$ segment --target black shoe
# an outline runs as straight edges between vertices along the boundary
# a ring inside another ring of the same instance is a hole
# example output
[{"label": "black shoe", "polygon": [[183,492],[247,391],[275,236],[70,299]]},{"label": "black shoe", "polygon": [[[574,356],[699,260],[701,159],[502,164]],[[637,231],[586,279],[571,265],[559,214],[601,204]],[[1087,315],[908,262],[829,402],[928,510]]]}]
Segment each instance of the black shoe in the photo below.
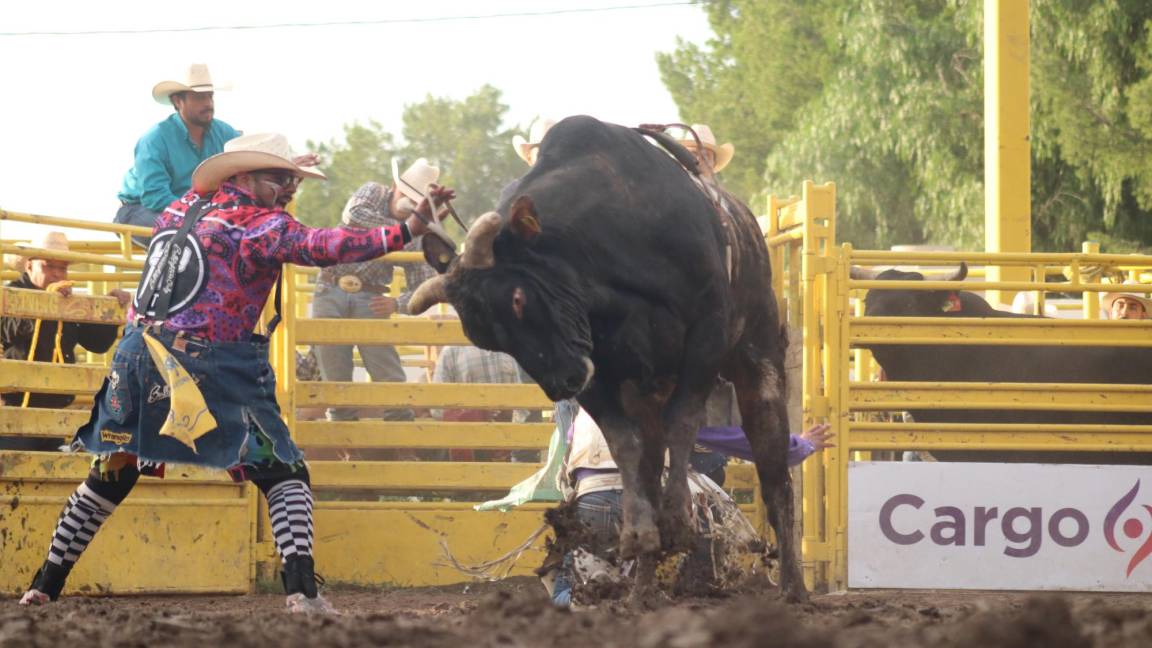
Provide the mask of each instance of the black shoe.
[{"label": "black shoe", "polygon": [[65,585],[66,580],[71,570],[71,565],[66,566],[58,565],[46,560],[39,570],[35,574],[29,589],[38,591],[48,596],[51,601],[57,601]]},{"label": "black shoe", "polygon": [[323,584],[324,579],[316,574],[314,570],[314,561],[312,556],[293,555],[287,558],[284,563],[281,575],[285,593],[289,595],[302,592],[306,598],[312,599],[318,596],[318,584]]}]

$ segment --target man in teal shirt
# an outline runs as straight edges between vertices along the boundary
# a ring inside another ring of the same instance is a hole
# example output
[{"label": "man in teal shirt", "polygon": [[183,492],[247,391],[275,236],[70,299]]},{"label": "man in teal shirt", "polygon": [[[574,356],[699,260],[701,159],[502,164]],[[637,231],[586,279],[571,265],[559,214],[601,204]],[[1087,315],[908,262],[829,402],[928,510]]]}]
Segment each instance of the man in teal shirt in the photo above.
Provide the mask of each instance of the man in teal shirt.
[{"label": "man in teal shirt", "polygon": [[151,227],[161,212],[190,189],[192,172],[206,158],[222,152],[225,142],[240,135],[240,131],[214,117],[214,88],[207,66],[203,64],[192,64],[181,81],[163,81],[155,85],[152,92],[153,98],[159,103],[173,106],[176,112],[146,132],[136,143],[134,165],[126,174],[118,197],[122,204],[113,222]]}]

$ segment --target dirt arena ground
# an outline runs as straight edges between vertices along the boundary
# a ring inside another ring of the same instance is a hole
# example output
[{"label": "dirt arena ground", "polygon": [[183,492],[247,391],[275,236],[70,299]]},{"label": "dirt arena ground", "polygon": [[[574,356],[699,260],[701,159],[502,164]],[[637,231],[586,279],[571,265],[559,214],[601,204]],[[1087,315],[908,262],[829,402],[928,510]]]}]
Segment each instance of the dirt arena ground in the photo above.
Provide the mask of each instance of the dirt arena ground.
[{"label": "dirt arena ground", "polygon": [[715,645],[733,648],[775,646],[856,648],[905,646],[1057,648],[1152,646],[1152,596],[1075,594],[1047,596],[979,592],[875,592],[814,596],[809,604],[785,607],[772,592],[746,593],[726,598],[682,600],[651,611],[635,612],[622,605],[605,605],[574,612],[552,609],[536,581],[513,579],[499,583],[386,591],[332,591],[328,598],[345,613],[338,617],[293,617],[281,612],[281,595],[171,597],[70,598],[44,608],[21,609],[13,599],[0,600],[0,648],[32,646],[160,646],[204,648],[208,646],[311,648],[373,645],[443,647],[594,645],[680,648]]}]

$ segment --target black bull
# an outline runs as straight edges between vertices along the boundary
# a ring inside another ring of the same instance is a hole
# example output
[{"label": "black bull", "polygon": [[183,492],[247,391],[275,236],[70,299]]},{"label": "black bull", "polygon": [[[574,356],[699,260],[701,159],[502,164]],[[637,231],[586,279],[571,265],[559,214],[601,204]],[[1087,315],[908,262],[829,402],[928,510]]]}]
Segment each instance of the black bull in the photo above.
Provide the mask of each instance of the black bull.
[{"label": "black bull", "polygon": [[[575,397],[601,426],[625,483],[621,555],[642,557],[641,586],[648,582],[654,555],[661,549],[684,549],[691,543],[686,470],[696,431],[704,421],[704,403],[720,375],[734,383],[772,527],[780,544],[783,592],[793,601],[805,597],[794,546],[792,488],[786,462],[789,432],[784,396],[784,355],[786,346],[772,290],[767,248],[754,217],[744,205],[725,194],[721,211],[678,162],[631,129],[574,116],[555,125],[542,142],[537,163],[495,211],[480,217],[470,230],[464,253],[445,274],[422,285],[409,308],[418,313],[438,302],[449,301],[458,312],[466,335],[478,347],[510,353],[553,400]],[[666,449],[669,457],[666,486],[660,486]]]},{"label": "black bull", "polygon": [[[872,354],[890,381],[1136,384],[1152,384],[1152,348],[1068,346],[996,345],[896,345],[871,345]],[[865,297],[865,316],[1028,318],[1038,317],[996,310],[974,293],[943,290],[872,289]],[[1016,423],[1152,425],[1152,413],[1019,410],[955,410],[925,409],[909,411],[917,423]],[[1014,462],[1152,464],[1152,454],[1067,451],[1036,451],[1004,452],[950,450],[932,452],[941,460]],[[886,280],[924,280],[922,273],[887,270],[877,274],[853,268],[853,277]],[[940,279],[960,281],[966,277],[968,267],[964,263],[955,275]]]}]

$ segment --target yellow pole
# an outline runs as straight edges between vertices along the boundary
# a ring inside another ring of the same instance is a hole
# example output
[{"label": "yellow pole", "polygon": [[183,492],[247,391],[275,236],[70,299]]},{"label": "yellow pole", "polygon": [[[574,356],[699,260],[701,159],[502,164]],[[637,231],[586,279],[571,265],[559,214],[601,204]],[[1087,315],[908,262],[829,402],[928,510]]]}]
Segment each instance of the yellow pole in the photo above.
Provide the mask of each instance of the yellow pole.
[{"label": "yellow pole", "polygon": [[[985,246],[987,252],[1031,252],[1031,184],[1029,100],[1029,0],[985,0],[984,7],[985,85]],[[1027,278],[1028,268],[1001,268],[988,266],[988,281],[1019,281]],[[987,293],[990,302],[1011,302],[1013,293],[993,290]]]},{"label": "yellow pole", "polygon": [[[1091,291],[1084,291],[1082,294],[1082,311],[1084,319],[1092,320],[1096,320],[1100,319],[1101,295],[1099,292]],[[1082,242],[1082,252],[1086,254],[1099,254],[1100,250],[1099,243],[1090,241]],[[1099,278],[1088,279],[1092,282],[1101,282]]]}]

